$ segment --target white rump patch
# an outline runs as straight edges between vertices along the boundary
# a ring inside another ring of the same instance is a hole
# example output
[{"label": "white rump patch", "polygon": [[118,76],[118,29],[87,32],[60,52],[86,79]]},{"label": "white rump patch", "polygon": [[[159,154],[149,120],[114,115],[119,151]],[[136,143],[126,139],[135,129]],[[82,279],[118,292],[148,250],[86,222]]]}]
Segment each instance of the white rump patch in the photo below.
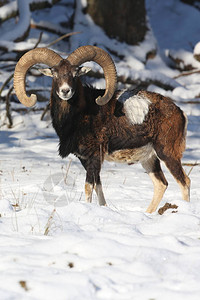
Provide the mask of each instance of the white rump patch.
[{"label": "white rump patch", "polygon": [[118,101],[124,104],[124,110],[125,114],[132,124],[142,124],[149,110],[149,106],[151,103],[151,101],[147,98],[141,95],[136,94],[134,95],[133,91],[124,90],[119,96]]}]

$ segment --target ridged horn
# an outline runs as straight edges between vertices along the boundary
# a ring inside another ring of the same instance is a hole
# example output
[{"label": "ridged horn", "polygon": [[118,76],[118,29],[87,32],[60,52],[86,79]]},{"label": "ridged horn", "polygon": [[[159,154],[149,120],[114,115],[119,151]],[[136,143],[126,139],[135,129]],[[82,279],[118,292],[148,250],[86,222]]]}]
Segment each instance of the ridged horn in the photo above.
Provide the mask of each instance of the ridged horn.
[{"label": "ridged horn", "polygon": [[71,65],[79,66],[85,62],[89,61],[93,61],[100,65],[103,69],[106,83],[106,89],[104,94],[102,97],[100,96],[96,99],[96,103],[99,105],[104,105],[109,102],[109,101],[112,97],[115,91],[117,83],[117,75],[115,65],[112,59],[108,53],[102,49],[95,46],[91,46],[90,45],[86,46],[83,46],[78,48],[68,56],[67,60],[69,61]]},{"label": "ridged horn", "polygon": [[32,93],[30,97],[27,96],[26,91],[25,85],[26,75],[27,71],[34,65],[38,63],[42,63],[47,65],[51,67],[59,63],[62,58],[62,57],[53,51],[49,49],[45,48],[38,48],[31,50],[24,54],[20,59],[17,64],[15,68],[14,77],[14,87],[16,94],[18,98],[21,103],[28,107],[31,107],[35,105],[37,101],[37,97],[34,93],[33,95]]}]

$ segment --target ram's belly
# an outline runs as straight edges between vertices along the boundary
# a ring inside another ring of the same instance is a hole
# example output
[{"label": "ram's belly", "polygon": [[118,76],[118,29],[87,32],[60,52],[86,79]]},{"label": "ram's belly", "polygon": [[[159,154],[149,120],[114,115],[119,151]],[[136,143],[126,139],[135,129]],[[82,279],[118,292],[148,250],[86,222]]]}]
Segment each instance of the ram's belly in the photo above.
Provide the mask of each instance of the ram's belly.
[{"label": "ram's belly", "polygon": [[148,144],[139,148],[131,149],[127,149],[119,150],[115,151],[110,154],[107,153],[105,156],[105,160],[110,161],[112,161],[122,163],[126,163],[131,164],[148,160],[155,152],[151,144]]}]

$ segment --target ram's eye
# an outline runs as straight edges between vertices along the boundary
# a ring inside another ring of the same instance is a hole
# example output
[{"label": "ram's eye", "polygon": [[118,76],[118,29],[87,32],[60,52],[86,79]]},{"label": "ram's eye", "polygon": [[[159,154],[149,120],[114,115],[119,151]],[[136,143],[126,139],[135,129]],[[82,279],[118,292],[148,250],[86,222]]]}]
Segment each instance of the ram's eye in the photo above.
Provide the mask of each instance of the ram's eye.
[{"label": "ram's eye", "polygon": [[72,72],[72,76],[75,77],[77,76],[79,71],[79,67],[75,67],[77,68],[73,68],[71,72]]},{"label": "ram's eye", "polygon": [[52,75],[55,77],[59,76],[58,75],[57,70],[55,68],[51,68]]}]

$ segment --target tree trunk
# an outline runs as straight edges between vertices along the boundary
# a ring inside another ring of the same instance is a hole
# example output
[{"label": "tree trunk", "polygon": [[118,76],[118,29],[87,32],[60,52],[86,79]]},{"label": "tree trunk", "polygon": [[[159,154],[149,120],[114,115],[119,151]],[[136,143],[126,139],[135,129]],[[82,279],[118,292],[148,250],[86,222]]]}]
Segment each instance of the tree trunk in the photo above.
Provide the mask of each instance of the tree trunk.
[{"label": "tree trunk", "polygon": [[101,26],[109,37],[118,39],[120,41],[125,42],[129,44],[136,44],[140,42],[144,39],[147,28],[146,23],[146,19],[145,0],[87,0],[87,4],[86,12],[89,13],[92,18],[97,25]]}]

